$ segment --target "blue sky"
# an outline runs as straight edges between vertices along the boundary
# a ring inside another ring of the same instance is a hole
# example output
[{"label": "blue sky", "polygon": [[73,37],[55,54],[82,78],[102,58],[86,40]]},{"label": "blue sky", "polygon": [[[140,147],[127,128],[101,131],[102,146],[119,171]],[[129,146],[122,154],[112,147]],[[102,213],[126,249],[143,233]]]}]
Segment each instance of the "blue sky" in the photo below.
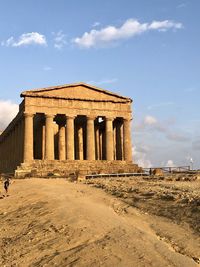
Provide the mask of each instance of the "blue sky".
[{"label": "blue sky", "polygon": [[16,110],[16,105],[22,100],[18,97],[22,90],[46,86],[84,81],[98,86],[130,97],[134,100],[133,131],[134,156],[136,161],[145,166],[166,165],[188,165],[192,156],[196,168],[200,168],[200,118],[199,114],[200,86],[200,18],[199,14],[200,6],[199,0],[109,0],[78,0],[42,0],[22,0],[18,1],[10,0],[1,0],[0,6],[0,128],[4,128]]}]

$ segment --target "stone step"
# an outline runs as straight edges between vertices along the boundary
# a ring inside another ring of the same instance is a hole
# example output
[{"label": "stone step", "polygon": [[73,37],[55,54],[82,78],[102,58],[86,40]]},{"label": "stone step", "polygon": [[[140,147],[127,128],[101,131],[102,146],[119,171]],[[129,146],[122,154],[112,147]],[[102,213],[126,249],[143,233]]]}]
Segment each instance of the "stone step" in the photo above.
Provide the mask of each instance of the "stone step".
[{"label": "stone step", "polygon": [[45,177],[54,176],[54,174],[58,176],[67,176],[74,173],[81,175],[95,174],[102,173],[121,173],[136,172],[139,170],[138,165],[131,163],[123,161],[49,161],[35,160],[30,163],[23,163],[19,166],[18,166],[16,171],[15,176],[19,178],[22,178],[26,176]]}]

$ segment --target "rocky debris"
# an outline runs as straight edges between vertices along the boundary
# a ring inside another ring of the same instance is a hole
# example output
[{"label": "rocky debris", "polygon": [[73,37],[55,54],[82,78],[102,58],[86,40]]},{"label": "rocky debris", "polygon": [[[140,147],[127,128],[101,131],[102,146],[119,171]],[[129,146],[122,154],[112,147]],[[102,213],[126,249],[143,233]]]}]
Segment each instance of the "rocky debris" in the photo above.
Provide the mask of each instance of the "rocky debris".
[{"label": "rocky debris", "polygon": [[157,181],[159,180],[172,181],[195,181],[200,180],[200,174],[198,173],[169,173],[161,174],[157,173],[156,175],[144,176],[143,175],[142,179],[150,181],[148,180],[152,180]]},{"label": "rocky debris", "polygon": [[173,178],[173,180],[169,180],[169,177],[166,177],[162,180],[153,176],[151,177],[143,177],[121,178],[116,179],[112,178],[104,179],[93,179],[85,181],[86,183],[98,188],[100,188],[113,195],[120,198],[125,202],[130,205],[138,208],[145,212],[156,215],[165,217],[178,224],[188,224],[193,231],[200,233],[200,181],[193,176],[188,176],[187,179],[181,178],[181,174],[169,176]]},{"label": "rocky debris", "polygon": [[162,176],[164,174],[162,169],[158,168],[154,169],[153,168],[152,174],[156,176]]}]

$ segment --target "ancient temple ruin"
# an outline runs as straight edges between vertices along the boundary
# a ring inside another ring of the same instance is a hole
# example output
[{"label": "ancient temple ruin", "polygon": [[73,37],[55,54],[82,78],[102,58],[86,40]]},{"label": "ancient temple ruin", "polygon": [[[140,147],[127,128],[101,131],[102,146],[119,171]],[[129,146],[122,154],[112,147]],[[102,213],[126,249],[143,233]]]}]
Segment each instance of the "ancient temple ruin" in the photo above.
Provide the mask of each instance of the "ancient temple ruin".
[{"label": "ancient temple ruin", "polygon": [[23,99],[19,107],[19,111],[17,115],[0,136],[0,172],[14,172],[17,177],[33,176],[40,177],[55,175],[66,176],[74,172],[80,173],[81,175],[97,173],[136,172],[138,167],[132,163],[131,124],[132,115],[131,108],[132,99],[83,83],[77,83],[25,91],[20,94]]}]

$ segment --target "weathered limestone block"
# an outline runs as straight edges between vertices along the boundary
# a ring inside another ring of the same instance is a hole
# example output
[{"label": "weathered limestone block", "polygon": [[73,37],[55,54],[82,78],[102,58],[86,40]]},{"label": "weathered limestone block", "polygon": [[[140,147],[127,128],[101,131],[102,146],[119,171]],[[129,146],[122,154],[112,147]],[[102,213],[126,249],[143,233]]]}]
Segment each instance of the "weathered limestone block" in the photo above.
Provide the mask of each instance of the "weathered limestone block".
[{"label": "weathered limestone block", "polygon": [[159,168],[155,168],[157,169],[153,169],[152,174],[158,176],[163,176],[164,174],[163,170]]}]

